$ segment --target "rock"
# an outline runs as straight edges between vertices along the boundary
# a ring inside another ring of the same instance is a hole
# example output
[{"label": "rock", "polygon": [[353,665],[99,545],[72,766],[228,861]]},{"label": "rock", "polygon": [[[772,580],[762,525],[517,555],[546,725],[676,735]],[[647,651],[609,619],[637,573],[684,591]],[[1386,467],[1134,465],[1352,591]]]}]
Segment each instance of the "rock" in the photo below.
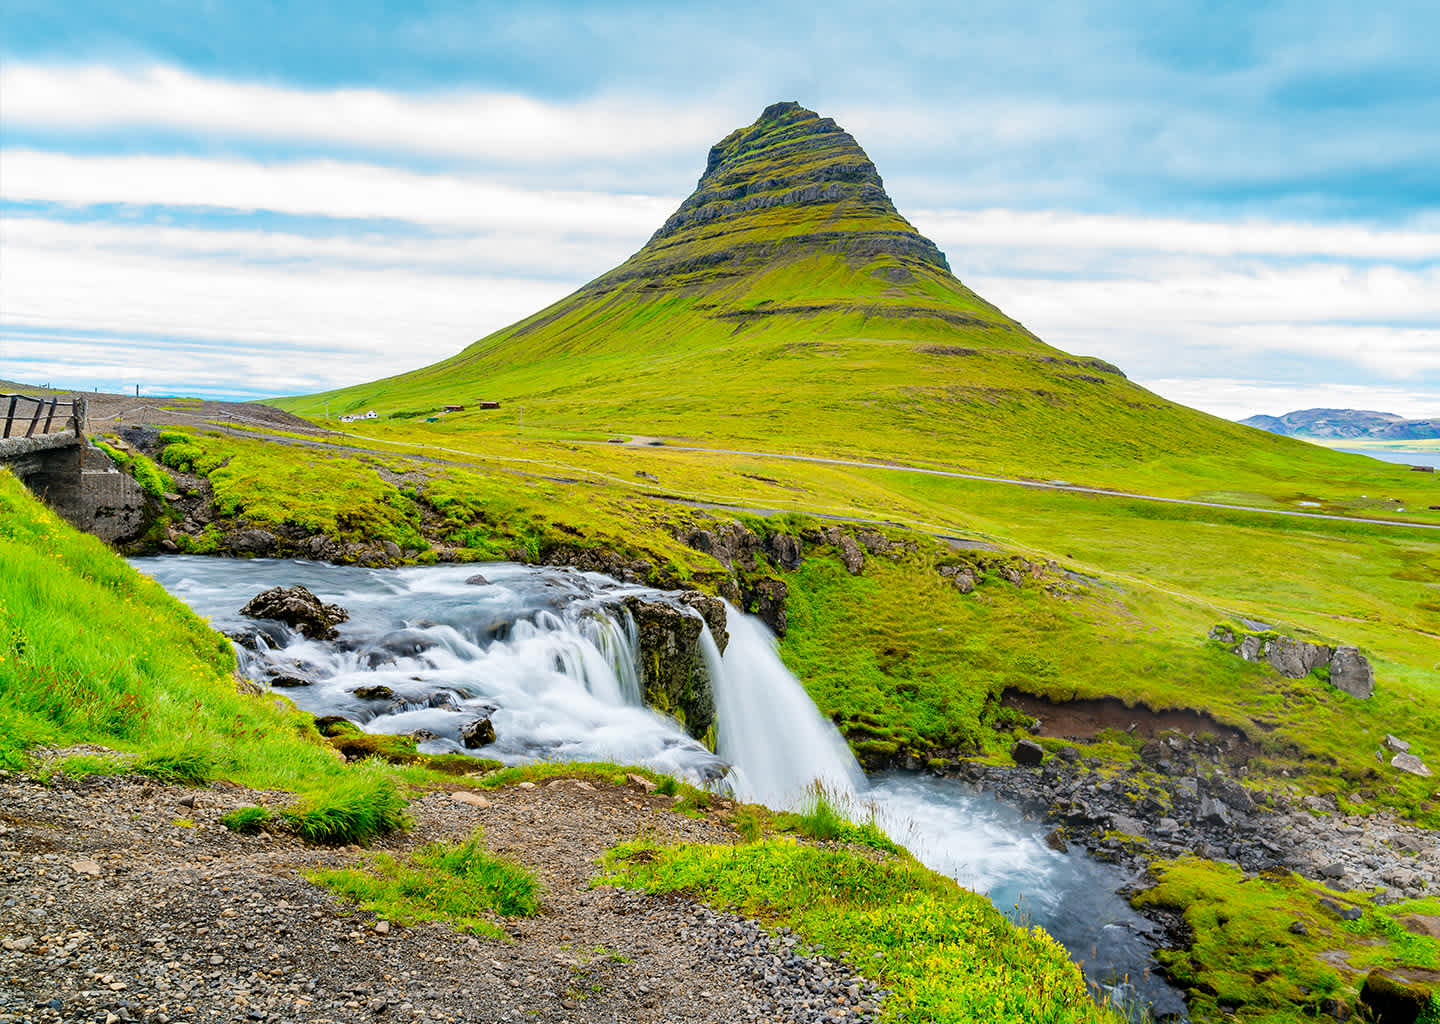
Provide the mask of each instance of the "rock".
[{"label": "rock", "polygon": [[1110,828],[1115,832],[1134,837],[1144,837],[1146,830],[1144,824],[1135,818],[1121,813],[1112,813],[1109,817]]},{"label": "rock", "polygon": [[463,790],[450,793],[451,802],[482,808],[490,806],[490,801],[481,794],[468,790]]},{"label": "rock", "polygon": [[1343,862],[1335,861],[1326,864],[1319,868],[1318,873],[1323,877],[1328,879],[1337,880],[1343,878],[1346,873],[1346,867]]},{"label": "rock", "polygon": [[1314,669],[1330,662],[1334,652],[1330,648],[1283,636],[1266,642],[1262,649],[1267,660],[1278,672],[1290,678],[1301,678],[1307,675]]},{"label": "rock", "polygon": [[1359,920],[1363,915],[1363,911],[1359,907],[1347,904],[1343,904],[1323,896],[1318,903],[1344,921],[1352,921]]},{"label": "rock", "polygon": [[285,688],[296,688],[312,685],[312,680],[298,676],[292,675],[278,675],[267,680],[272,687]]},{"label": "rock", "polygon": [[696,610],[705,622],[719,650],[723,653],[728,644],[729,636],[727,625],[727,617],[724,602],[719,598],[696,591],[686,591],[680,597],[681,603]]},{"label": "rock", "polygon": [[779,637],[784,637],[788,627],[788,619],[786,611],[786,602],[788,595],[788,586],[783,580],[767,577],[750,580],[740,594],[742,607],[758,617]]},{"label": "rock", "polygon": [[679,719],[693,737],[703,738],[716,720],[712,683],[700,643],[702,628],[700,619],[665,602],[644,600],[632,595],[623,602],[637,626],[643,691],[647,705]]},{"label": "rock", "polygon": [[792,535],[781,533],[774,533],[767,538],[766,545],[771,557],[780,568],[790,571],[798,569],[803,561],[803,553],[800,541]]},{"label": "rock", "polygon": [[1433,773],[1418,756],[1407,753],[1397,753],[1390,761],[1391,766],[1405,772],[1422,777],[1431,777]]},{"label": "rock", "polygon": [[1303,936],[1307,936],[1310,934],[1307,927],[1302,921],[1296,920],[1289,926],[1288,931],[1292,934]]},{"label": "rock", "polygon": [[1359,994],[1360,1002],[1369,1008],[1375,1024],[1412,1024],[1422,1019],[1422,1014],[1428,1014],[1433,996],[1440,991],[1439,976],[1427,983],[1401,976],[1399,972],[1374,967],[1366,977]]},{"label": "rock", "polygon": [[338,636],[335,625],[348,619],[348,612],[337,605],[323,603],[304,586],[298,585],[290,588],[276,587],[265,591],[255,597],[241,609],[241,614],[252,618],[278,620],[292,626],[311,639],[330,640]]},{"label": "rock", "polygon": [[1244,638],[1235,652],[1246,661],[1255,662],[1259,660],[1262,650],[1262,642],[1260,638],[1252,635]]},{"label": "rock", "polygon": [[1232,779],[1222,777],[1211,781],[1212,792],[1224,803],[1232,809],[1247,814],[1254,812],[1256,805],[1252,794],[1247,788]]},{"label": "rock", "polygon": [[403,553],[401,548],[394,541],[388,540],[381,541],[381,547],[386,557],[393,560],[401,558]]},{"label": "rock", "polygon": [[1413,914],[1403,918],[1400,922],[1405,929],[1413,934],[1419,935],[1434,939],[1440,940],[1440,916]]},{"label": "rock", "polygon": [[394,698],[394,692],[390,687],[382,685],[370,685],[358,687],[351,691],[357,697],[367,700],[390,700]]},{"label": "rock", "polygon": [[373,930],[378,935],[388,935],[392,929],[389,921],[382,919],[375,922]]},{"label": "rock", "polygon": [[1391,734],[1387,734],[1384,741],[1385,747],[1391,751],[1397,753],[1408,753],[1410,749],[1410,744],[1406,741],[1400,739]]},{"label": "rock", "polygon": [[473,749],[485,746],[496,742],[496,734],[490,718],[484,717],[472,720],[461,727],[460,736],[463,745],[468,749]]},{"label": "rock", "polygon": [[1204,796],[1200,798],[1196,814],[1196,820],[1202,823],[1225,827],[1229,827],[1231,823],[1230,817],[1225,805],[1220,801],[1208,796]]},{"label": "rock", "polygon": [[630,784],[642,790],[647,793],[653,793],[657,788],[657,784],[645,777],[634,773],[629,773],[626,778]]},{"label": "rock", "polygon": [[227,548],[232,554],[244,556],[263,556],[271,554],[276,548],[278,541],[276,535],[268,531],[256,529],[250,529],[237,532],[226,537],[225,542]]},{"label": "rock", "polygon": [[1061,760],[1071,764],[1077,763],[1081,757],[1079,749],[1073,746],[1066,745],[1059,748],[1056,752],[1056,756]]},{"label": "rock", "polygon": [[464,581],[466,585],[479,586],[487,586],[491,582],[482,574],[477,573],[469,577]]},{"label": "rock", "polygon": [[23,952],[29,949],[33,946],[35,941],[33,937],[27,935],[12,938],[8,937],[3,940],[3,947],[7,950],[19,952]]},{"label": "rock", "polygon": [[1048,847],[1060,853],[1066,853],[1069,848],[1064,836],[1063,832],[1060,828],[1056,828],[1045,836],[1044,841]]},{"label": "rock", "polygon": [[71,863],[72,870],[78,874],[94,877],[99,877],[101,873],[101,867],[96,861],[89,859],[79,859]]},{"label": "rock", "polygon": [[1330,661],[1330,683],[1344,692],[1359,699],[1368,699],[1374,692],[1374,678],[1373,671],[1367,659],[1354,646],[1341,646],[1336,649]]},{"label": "rock", "polygon": [[967,572],[961,572],[952,577],[952,585],[962,594],[969,594],[973,592],[975,588],[975,582],[973,577]]},{"label": "rock", "polygon": [[178,802],[178,806],[186,808],[195,808],[197,804],[197,796],[192,793],[182,797]]},{"label": "rock", "polygon": [[1016,764],[1032,766],[1041,764],[1044,758],[1044,750],[1039,744],[1027,739],[1022,739],[1013,747],[1011,755]]},{"label": "rock", "polygon": [[862,570],[864,562],[864,555],[859,546],[851,535],[837,527],[831,527],[824,532],[825,539],[831,546],[835,547],[842,563],[851,575],[858,575]]},{"label": "rock", "polygon": [[1227,645],[1233,645],[1236,641],[1235,634],[1230,628],[1220,625],[1213,627],[1209,634],[1209,639],[1215,640]]}]

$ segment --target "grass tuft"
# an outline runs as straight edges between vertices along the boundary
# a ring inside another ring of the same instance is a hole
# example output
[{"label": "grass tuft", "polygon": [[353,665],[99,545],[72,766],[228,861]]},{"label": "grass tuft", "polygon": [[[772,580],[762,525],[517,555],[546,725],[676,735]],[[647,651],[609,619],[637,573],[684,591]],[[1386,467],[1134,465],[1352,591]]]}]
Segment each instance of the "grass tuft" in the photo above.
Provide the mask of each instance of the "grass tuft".
[{"label": "grass tuft", "polygon": [[386,919],[406,926],[426,921],[444,921],[462,931],[499,939],[505,936],[495,917],[532,917],[540,910],[539,885],[534,875],[524,867],[491,854],[482,846],[483,834],[478,831],[460,844],[434,843],[421,848],[402,861],[385,853],[375,856],[365,868],[318,871],[307,877]]},{"label": "grass tuft", "polygon": [[386,771],[383,762],[372,760],[356,764],[349,774],[326,789],[309,792],[297,805],[281,811],[281,817],[289,828],[306,841],[324,845],[367,844],[376,838],[408,827],[409,821],[404,811],[406,800],[401,794],[393,776]]}]

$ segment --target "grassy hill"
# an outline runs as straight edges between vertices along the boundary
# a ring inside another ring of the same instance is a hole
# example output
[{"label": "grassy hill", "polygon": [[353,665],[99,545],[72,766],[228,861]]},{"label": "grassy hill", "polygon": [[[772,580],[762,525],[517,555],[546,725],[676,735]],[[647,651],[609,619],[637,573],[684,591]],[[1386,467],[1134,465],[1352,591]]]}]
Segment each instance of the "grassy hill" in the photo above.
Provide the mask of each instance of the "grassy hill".
[{"label": "grassy hill", "polygon": [[[780,103],[713,147],[697,188],[637,254],[564,299],[434,365],[385,380],[275,403],[306,416],[374,409],[383,416],[422,417],[450,404],[470,407],[450,421],[488,431],[495,424],[565,432],[654,435],[699,444],[926,462],[1042,479],[1060,477],[1107,486],[1148,486],[1166,493],[1205,493],[1223,478],[1229,488],[1266,492],[1280,482],[1353,472],[1357,461],[1172,404],[1127,380],[1116,366],[1056,350],[960,282],[939,250],[896,212],[871,161],[851,136],[830,121],[792,103]],[[479,400],[501,401],[501,411],[475,412]]]}]

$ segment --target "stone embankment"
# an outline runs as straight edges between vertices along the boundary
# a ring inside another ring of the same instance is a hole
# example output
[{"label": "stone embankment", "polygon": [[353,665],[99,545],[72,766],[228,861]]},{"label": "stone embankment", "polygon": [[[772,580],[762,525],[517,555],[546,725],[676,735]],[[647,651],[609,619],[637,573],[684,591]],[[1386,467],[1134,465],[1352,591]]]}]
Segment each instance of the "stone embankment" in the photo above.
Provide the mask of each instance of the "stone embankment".
[{"label": "stone embankment", "polygon": [[875,1018],[883,993],[837,961],[806,955],[792,935],[767,936],[755,923],[677,899],[591,885],[601,851],[642,834],[661,841],[735,841],[716,811],[697,821],[671,811],[670,800],[642,789],[600,789],[569,779],[457,800],[440,791],[413,803],[414,831],[381,844],[398,857],[425,841],[462,839],[482,827],[492,850],[532,867],[543,886],[540,916],[503,922],[512,942],[480,940],[436,923],[404,927],[337,900],[301,873],[363,860],[359,850],[309,848],[286,836],[238,836],[217,823],[222,814],[239,806],[290,799],[220,784],[192,791],[115,776],[43,786],[31,779],[0,775],[0,1022],[268,1022],[544,1022],[578,1024],[867,1021]]}]

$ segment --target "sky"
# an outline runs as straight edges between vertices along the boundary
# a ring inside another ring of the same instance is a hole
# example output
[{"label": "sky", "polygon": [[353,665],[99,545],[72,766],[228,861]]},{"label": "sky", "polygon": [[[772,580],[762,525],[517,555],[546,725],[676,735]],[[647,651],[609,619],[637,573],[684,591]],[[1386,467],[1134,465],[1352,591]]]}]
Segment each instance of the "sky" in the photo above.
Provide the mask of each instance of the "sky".
[{"label": "sky", "polygon": [[1229,418],[1327,405],[1440,417],[1440,10],[1431,2],[980,1],[958,4],[789,3],[348,2],[4,0],[0,47],[0,377],[70,387],[244,398],[307,392],[369,380],[432,362],[564,295],[633,254],[695,185],[709,146],[777,100],[796,100],[848,128],[876,163],[900,212],[944,250],[957,276],[1056,347],[1108,360],[1162,395]]}]

